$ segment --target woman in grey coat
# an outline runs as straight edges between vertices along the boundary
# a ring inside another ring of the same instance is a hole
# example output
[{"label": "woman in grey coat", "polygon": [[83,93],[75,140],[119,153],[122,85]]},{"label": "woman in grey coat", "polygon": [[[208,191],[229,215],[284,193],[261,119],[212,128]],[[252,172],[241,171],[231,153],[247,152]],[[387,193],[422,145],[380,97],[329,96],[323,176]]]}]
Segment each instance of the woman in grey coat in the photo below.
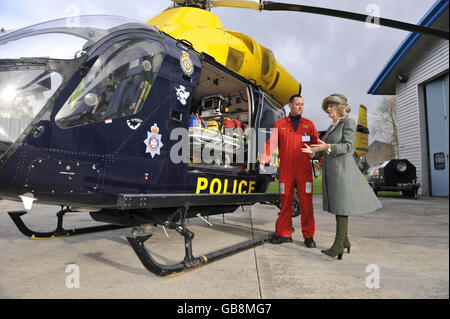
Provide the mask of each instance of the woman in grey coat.
[{"label": "woman in grey coat", "polygon": [[323,137],[319,144],[308,146],[301,151],[312,154],[324,155],[322,171],[323,209],[324,210],[336,215],[336,238],[330,249],[321,251],[327,255],[341,259],[345,248],[350,252],[350,242],[347,235],[348,231],[348,216],[372,212],[382,207],[376,196],[357,166],[353,156],[353,152],[356,135],[356,124],[354,120],[348,117],[350,110],[345,96],[340,94],[333,94],[323,100],[322,107],[333,121]]}]

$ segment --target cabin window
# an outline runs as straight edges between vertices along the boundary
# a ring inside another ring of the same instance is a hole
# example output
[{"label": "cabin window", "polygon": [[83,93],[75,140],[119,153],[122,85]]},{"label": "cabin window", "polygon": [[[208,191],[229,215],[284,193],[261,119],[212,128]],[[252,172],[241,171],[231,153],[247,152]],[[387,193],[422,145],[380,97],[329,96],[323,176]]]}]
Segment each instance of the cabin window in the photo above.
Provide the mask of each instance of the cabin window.
[{"label": "cabin window", "polygon": [[129,116],[138,113],[147,97],[164,58],[164,48],[160,43],[141,39],[133,39],[119,42],[115,44],[99,56],[89,71],[55,117],[56,122],[60,127],[65,128],[122,117]]},{"label": "cabin window", "polygon": [[[284,109],[278,103],[274,101],[268,96],[264,95],[262,102],[260,105],[260,111],[259,116],[256,121],[257,123],[256,125],[258,132],[257,161],[261,158],[262,154],[266,148],[266,143],[270,138],[274,124],[279,120],[286,117],[286,113]],[[272,175],[276,174],[278,167],[278,163],[279,159],[278,154],[278,149],[275,149],[271,156],[270,165],[265,168],[264,174]]]},{"label": "cabin window", "polygon": [[273,127],[276,122],[282,118],[286,117],[286,113],[283,108],[278,108],[271,103],[267,98],[264,99],[262,106],[261,114],[259,124],[259,129],[265,131],[266,135],[266,142],[270,137],[270,131]]}]

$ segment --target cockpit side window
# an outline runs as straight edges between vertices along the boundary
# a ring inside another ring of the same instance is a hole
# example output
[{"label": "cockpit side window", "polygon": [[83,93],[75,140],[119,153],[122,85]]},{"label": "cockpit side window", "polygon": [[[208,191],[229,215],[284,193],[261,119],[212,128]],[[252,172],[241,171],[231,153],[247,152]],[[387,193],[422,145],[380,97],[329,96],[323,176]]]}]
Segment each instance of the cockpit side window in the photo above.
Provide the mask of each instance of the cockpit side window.
[{"label": "cockpit side window", "polygon": [[82,80],[56,116],[55,120],[58,126],[65,128],[103,121],[110,119],[128,116],[139,112],[151,89],[164,57],[164,47],[159,42],[140,39],[119,41],[99,56],[87,74]]}]

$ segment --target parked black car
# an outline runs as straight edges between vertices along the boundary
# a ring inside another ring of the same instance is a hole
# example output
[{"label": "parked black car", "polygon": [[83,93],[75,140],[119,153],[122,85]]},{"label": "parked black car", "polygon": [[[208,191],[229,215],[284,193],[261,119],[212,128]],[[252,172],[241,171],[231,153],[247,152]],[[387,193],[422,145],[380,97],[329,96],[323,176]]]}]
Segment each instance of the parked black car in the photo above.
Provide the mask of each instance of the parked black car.
[{"label": "parked black car", "polygon": [[417,182],[416,167],[406,159],[393,159],[373,166],[369,169],[368,180],[370,185],[376,194],[380,191],[401,191],[403,196],[418,199],[418,190],[421,184]]}]

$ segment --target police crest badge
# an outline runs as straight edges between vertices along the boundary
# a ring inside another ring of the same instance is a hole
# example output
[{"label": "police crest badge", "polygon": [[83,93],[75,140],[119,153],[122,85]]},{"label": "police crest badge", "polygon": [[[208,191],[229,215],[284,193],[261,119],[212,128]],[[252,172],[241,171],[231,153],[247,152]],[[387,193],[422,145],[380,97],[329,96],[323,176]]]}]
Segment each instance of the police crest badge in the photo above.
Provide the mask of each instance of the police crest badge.
[{"label": "police crest badge", "polygon": [[185,74],[189,76],[193,73],[194,69],[194,67],[189,55],[189,53],[185,51],[182,51],[182,55],[180,58],[180,64],[182,69]]},{"label": "police crest badge", "polygon": [[159,129],[156,123],[151,127],[151,132],[147,132],[147,139],[143,140],[146,145],[146,153],[150,153],[152,157],[153,158],[156,154],[160,155],[160,150],[163,145],[162,141],[161,140],[162,135],[158,134],[159,133]]}]

